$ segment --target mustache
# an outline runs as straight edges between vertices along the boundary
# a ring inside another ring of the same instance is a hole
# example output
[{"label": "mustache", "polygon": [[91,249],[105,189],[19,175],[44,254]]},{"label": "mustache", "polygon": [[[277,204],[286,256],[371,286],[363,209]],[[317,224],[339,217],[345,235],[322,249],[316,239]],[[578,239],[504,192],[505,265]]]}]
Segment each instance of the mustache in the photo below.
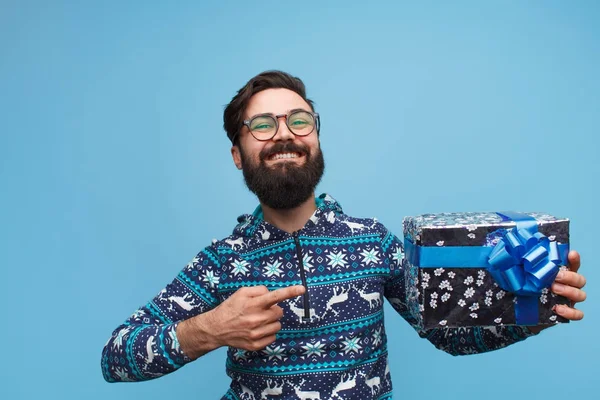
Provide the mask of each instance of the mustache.
[{"label": "mustache", "polygon": [[276,143],[271,147],[267,149],[263,149],[259,154],[260,159],[264,160],[268,158],[277,153],[293,152],[298,153],[303,153],[308,159],[310,156],[310,150],[307,146],[296,143],[290,142],[284,143]]}]

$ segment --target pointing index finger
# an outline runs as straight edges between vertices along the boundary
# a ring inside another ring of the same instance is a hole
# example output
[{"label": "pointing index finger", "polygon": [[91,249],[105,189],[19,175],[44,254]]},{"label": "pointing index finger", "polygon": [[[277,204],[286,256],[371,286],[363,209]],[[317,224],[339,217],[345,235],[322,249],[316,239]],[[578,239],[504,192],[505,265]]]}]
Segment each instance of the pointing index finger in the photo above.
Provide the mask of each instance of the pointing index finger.
[{"label": "pointing index finger", "polygon": [[305,290],[304,286],[300,285],[296,285],[275,290],[260,296],[257,299],[262,306],[266,308],[270,308],[272,306],[285,300],[293,298],[303,294]]}]

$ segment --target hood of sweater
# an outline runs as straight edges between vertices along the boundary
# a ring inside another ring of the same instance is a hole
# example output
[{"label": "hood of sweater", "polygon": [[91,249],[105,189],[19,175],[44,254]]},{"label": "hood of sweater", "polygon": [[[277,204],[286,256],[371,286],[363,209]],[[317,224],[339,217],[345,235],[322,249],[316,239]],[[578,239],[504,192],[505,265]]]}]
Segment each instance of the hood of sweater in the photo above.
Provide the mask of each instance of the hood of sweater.
[{"label": "hood of sweater", "polygon": [[[245,214],[238,217],[238,224],[233,231],[233,235],[264,240],[282,240],[290,237],[290,234],[265,221],[263,215],[261,206],[259,205],[252,214]],[[305,235],[323,234],[334,224],[336,216],[343,214],[342,206],[332,197],[328,194],[324,193],[315,198],[316,209],[303,228],[298,233]]]}]

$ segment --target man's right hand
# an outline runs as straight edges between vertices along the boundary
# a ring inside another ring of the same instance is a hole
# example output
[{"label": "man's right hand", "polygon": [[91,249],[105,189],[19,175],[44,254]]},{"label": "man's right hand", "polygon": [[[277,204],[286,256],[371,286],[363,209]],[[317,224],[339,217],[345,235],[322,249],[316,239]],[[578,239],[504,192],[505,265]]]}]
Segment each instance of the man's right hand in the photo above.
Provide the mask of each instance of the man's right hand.
[{"label": "man's right hand", "polygon": [[261,350],[275,341],[277,332],[282,328],[279,320],[283,315],[283,309],[277,305],[282,301],[302,295],[305,291],[304,286],[298,285],[270,291],[265,286],[245,287],[241,288],[213,310],[196,316],[182,322],[177,327],[177,336],[182,350],[190,359],[195,359],[221,346],[229,346],[251,351]]}]

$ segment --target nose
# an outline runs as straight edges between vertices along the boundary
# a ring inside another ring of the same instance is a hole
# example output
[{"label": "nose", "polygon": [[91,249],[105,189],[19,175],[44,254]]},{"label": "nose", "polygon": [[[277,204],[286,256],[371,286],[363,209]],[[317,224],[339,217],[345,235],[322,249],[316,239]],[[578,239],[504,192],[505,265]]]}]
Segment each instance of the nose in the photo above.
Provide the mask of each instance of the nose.
[{"label": "nose", "polygon": [[276,117],[278,121],[278,127],[277,131],[275,135],[272,139],[274,141],[279,141],[292,140],[296,137],[289,129],[287,125],[287,115],[277,115]]}]

